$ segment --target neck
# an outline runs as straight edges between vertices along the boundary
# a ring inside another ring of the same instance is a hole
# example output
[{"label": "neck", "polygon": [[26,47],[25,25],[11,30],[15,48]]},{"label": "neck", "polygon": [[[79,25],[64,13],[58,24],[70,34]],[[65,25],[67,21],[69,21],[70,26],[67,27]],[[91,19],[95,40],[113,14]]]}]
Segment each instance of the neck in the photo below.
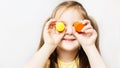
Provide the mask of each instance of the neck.
[{"label": "neck", "polygon": [[58,47],[57,49],[58,59],[59,59],[64,62],[70,62],[74,60],[75,59],[78,52],[78,50],[68,51],[59,49]]}]

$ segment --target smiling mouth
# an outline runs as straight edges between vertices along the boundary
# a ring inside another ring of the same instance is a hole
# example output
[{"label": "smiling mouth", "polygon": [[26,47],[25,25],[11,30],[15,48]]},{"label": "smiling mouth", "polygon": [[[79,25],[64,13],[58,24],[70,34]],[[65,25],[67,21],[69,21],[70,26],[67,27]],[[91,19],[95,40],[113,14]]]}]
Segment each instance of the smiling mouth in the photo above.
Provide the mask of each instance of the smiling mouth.
[{"label": "smiling mouth", "polygon": [[77,40],[75,39],[63,38],[64,41],[72,41]]}]

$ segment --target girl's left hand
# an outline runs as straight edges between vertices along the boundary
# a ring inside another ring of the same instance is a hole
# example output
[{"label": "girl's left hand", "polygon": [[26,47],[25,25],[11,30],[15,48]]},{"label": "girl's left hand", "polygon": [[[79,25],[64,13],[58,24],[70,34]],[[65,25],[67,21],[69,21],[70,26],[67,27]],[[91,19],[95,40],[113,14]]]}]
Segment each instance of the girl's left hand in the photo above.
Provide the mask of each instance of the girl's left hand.
[{"label": "girl's left hand", "polygon": [[89,20],[83,20],[82,22],[85,26],[83,28],[81,33],[76,32],[74,28],[74,32],[73,32],[76,37],[81,45],[82,46],[89,46],[95,44],[95,43],[97,36],[97,31],[96,33],[95,28],[94,30]]}]

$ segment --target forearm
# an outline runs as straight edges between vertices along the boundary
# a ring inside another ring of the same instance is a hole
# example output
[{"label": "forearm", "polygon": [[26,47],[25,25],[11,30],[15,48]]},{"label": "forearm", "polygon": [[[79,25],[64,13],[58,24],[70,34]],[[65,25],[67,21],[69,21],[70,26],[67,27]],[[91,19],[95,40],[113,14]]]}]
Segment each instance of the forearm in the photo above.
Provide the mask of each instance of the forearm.
[{"label": "forearm", "polygon": [[44,44],[39,51],[38,50],[32,58],[31,58],[29,62],[25,64],[23,68],[43,68],[46,62],[51,54],[55,49],[55,46],[52,46]]},{"label": "forearm", "polygon": [[83,46],[83,48],[87,56],[90,63],[91,68],[107,68],[103,60],[96,47],[94,46],[96,45],[91,45],[89,46]]}]

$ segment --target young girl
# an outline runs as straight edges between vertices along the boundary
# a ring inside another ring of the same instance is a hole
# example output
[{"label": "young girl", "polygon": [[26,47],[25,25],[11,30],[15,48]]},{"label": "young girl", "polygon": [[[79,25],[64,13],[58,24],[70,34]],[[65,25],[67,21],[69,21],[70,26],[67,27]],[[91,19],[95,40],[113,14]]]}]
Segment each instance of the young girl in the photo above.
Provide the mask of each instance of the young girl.
[{"label": "young girl", "polygon": [[[42,35],[41,36],[40,44],[38,50],[29,62],[25,64],[24,68],[106,68],[106,66],[100,54],[99,45],[99,35],[98,28],[94,20],[89,16],[88,15],[86,11],[82,5],[78,2],[74,1],[66,1],[58,5],[51,16],[46,22],[44,26]],[[75,29],[77,29],[74,24],[76,23],[74,22],[81,22],[84,26],[79,33],[77,30]],[[58,22],[62,22],[63,23],[61,29],[64,29],[60,31],[59,32],[59,28],[58,31],[56,25]]]}]

